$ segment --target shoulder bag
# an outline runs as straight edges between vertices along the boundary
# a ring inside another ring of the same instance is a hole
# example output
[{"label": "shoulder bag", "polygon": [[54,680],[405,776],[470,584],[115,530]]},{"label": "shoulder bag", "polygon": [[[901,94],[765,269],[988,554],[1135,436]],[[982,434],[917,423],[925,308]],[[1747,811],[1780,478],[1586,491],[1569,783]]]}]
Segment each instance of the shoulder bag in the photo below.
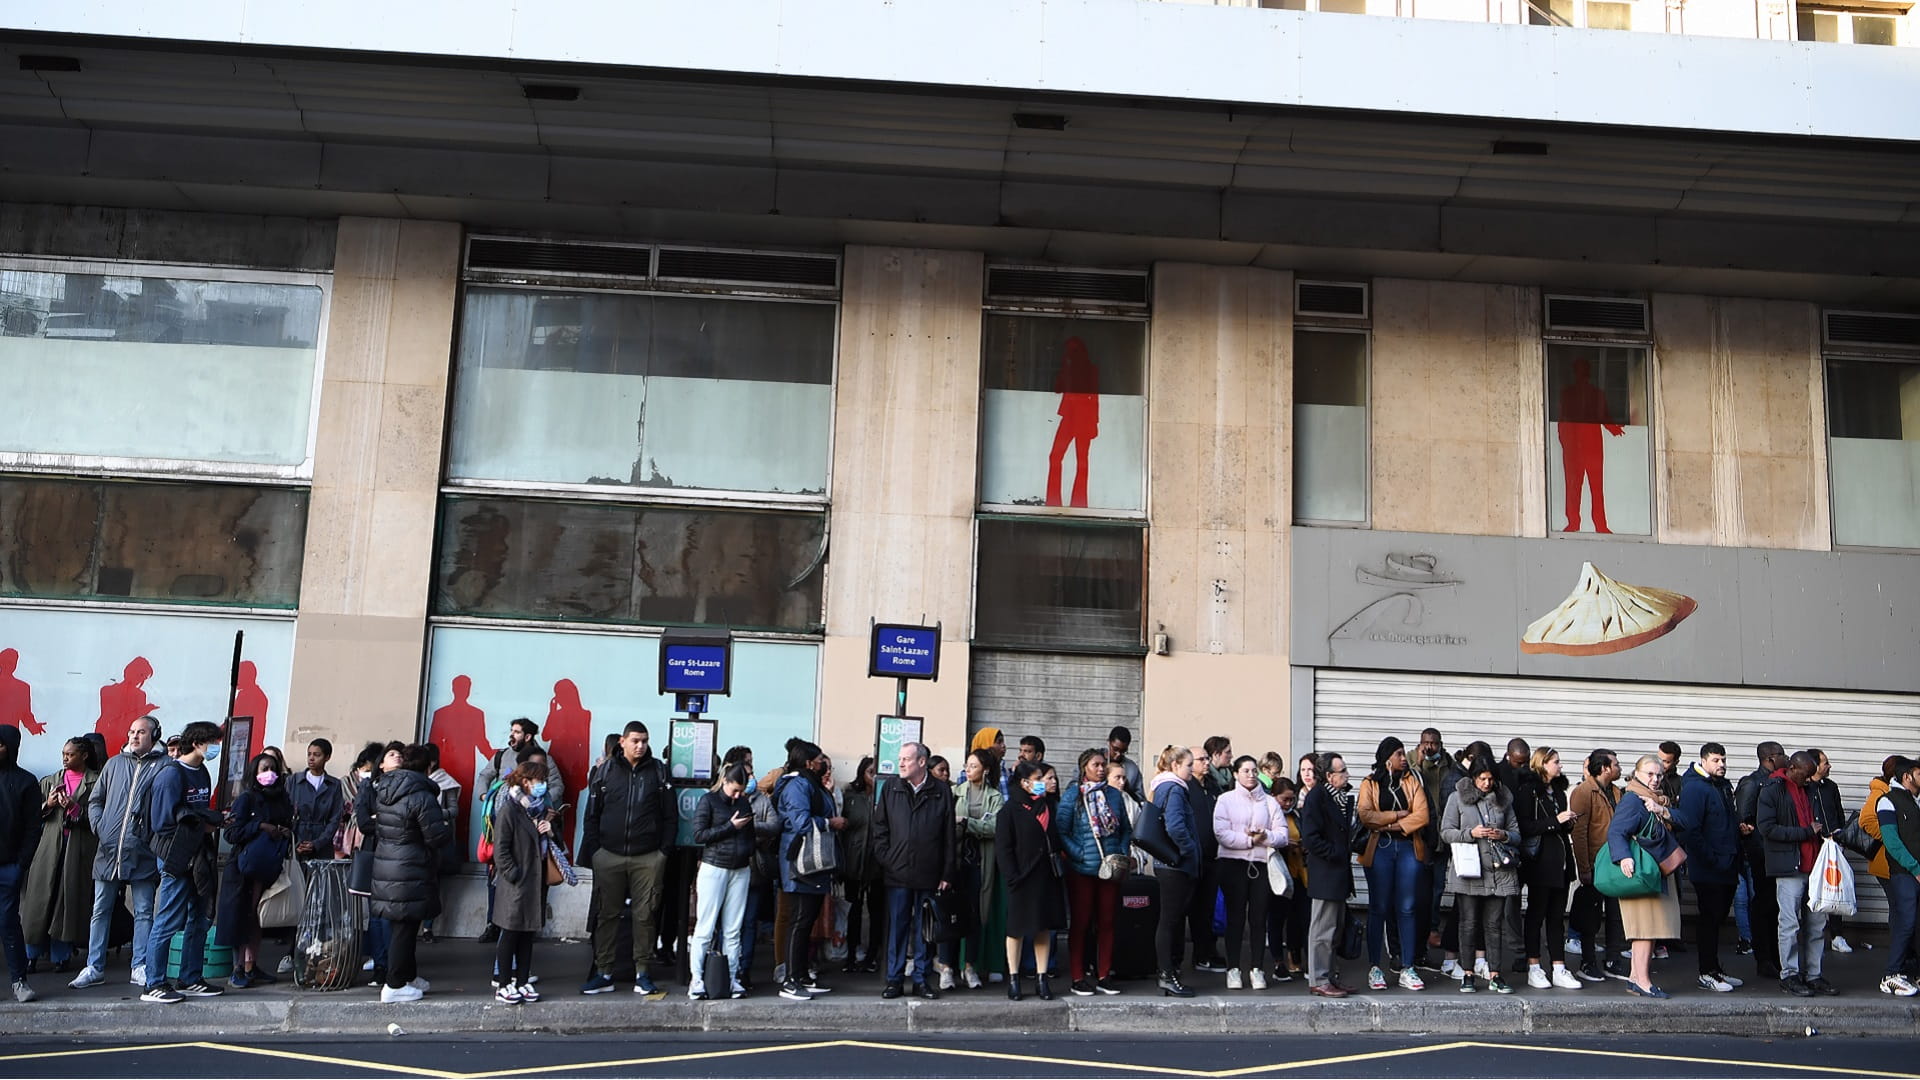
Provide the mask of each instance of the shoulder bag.
[{"label": "shoulder bag", "polygon": [[288,858],[279,875],[262,894],[257,907],[258,924],[263,927],[298,926],[305,908],[307,892],[305,867],[299,858]]},{"label": "shoulder bag", "polygon": [[[1641,841],[1642,837],[1649,835],[1650,818],[1629,841],[1628,851],[1617,856],[1612,852],[1610,840],[1596,852],[1593,874],[1594,887],[1604,895],[1619,899],[1657,896],[1662,892],[1663,878]],[[1622,873],[1619,866],[1620,859],[1632,858],[1636,872],[1630,877]]]},{"label": "shoulder bag", "polygon": [[1861,811],[1854,810],[1843,827],[1834,835],[1834,839],[1844,848],[1853,852],[1868,860],[1874,859],[1884,844],[1865,830],[1860,821]]},{"label": "shoulder bag", "polygon": [[1179,847],[1166,831],[1162,808],[1156,803],[1150,801],[1142,804],[1138,818],[1134,824],[1133,839],[1134,845],[1156,860],[1169,865],[1178,864],[1181,854]]},{"label": "shoulder bag", "polygon": [[1094,838],[1100,861],[1097,873],[1100,880],[1124,880],[1131,868],[1131,860],[1124,854],[1107,855],[1099,833],[1093,826],[1094,813],[1089,796],[1083,791],[1082,797],[1083,807],[1088,816],[1089,828]]}]

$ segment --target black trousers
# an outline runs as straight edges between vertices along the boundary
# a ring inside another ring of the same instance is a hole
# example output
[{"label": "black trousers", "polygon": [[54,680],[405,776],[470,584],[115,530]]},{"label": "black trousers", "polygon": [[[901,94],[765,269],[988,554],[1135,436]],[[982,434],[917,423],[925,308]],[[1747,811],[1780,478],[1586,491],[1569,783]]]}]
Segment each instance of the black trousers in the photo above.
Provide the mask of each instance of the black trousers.
[{"label": "black trousers", "polygon": [[[1568,889],[1564,885],[1554,889],[1535,886],[1529,888],[1524,921],[1524,940],[1526,956],[1530,959],[1538,959],[1543,957],[1551,963],[1564,963],[1565,918],[1568,896]],[[1544,928],[1546,941],[1541,941]]]},{"label": "black trousers", "polygon": [[1736,885],[1694,880],[1693,885],[1695,890],[1698,910],[1695,941],[1699,973],[1703,975],[1716,974],[1721,970],[1719,951],[1721,933],[1733,903]]},{"label": "black trousers", "polygon": [[523,930],[502,930],[497,944],[494,970],[496,978],[503,983],[510,980],[524,984],[531,973],[531,962],[535,932]]},{"label": "black trousers", "polygon": [[1766,875],[1764,854],[1750,851],[1748,855],[1748,865],[1751,876],[1749,907],[1749,921],[1754,958],[1761,978],[1778,978],[1780,961],[1778,940],[1779,918],[1778,900],[1773,880]]},{"label": "black trousers", "polygon": [[1192,960],[1196,964],[1213,957],[1217,951],[1218,940],[1213,928],[1213,921],[1219,889],[1218,866],[1217,861],[1209,863],[1203,860],[1199,876],[1193,879],[1192,888],[1186,907],[1188,935],[1192,943]]},{"label": "black trousers", "polygon": [[1626,946],[1625,932],[1620,918],[1617,900],[1606,896],[1589,884],[1582,884],[1573,898],[1574,928],[1581,933],[1585,962],[1604,969]]},{"label": "black trousers", "polygon": [[418,976],[416,960],[417,942],[421,924],[421,920],[389,920],[390,934],[386,987],[397,989],[408,984]]},{"label": "black trousers", "polygon": [[1226,909],[1226,961],[1229,968],[1241,967],[1241,945],[1243,937],[1249,939],[1250,948],[1247,966],[1256,969],[1261,967],[1269,904],[1272,900],[1265,863],[1227,858],[1216,865],[1221,868],[1219,876]]},{"label": "black trousers", "polygon": [[848,881],[844,884],[849,905],[847,936],[848,964],[861,954],[857,947],[861,942],[863,927],[866,932],[864,954],[868,961],[877,963],[884,959],[887,922],[886,889],[880,881]]},{"label": "black trousers", "polygon": [[824,894],[795,892],[789,894],[793,907],[785,952],[788,980],[805,983],[810,969],[811,932],[826,898]]},{"label": "black trousers", "polygon": [[1194,889],[1194,877],[1181,871],[1157,866],[1154,875],[1160,889],[1160,909],[1155,938],[1156,953],[1162,973],[1179,972],[1182,958],[1178,950],[1181,941],[1180,927],[1186,921],[1188,908]]}]

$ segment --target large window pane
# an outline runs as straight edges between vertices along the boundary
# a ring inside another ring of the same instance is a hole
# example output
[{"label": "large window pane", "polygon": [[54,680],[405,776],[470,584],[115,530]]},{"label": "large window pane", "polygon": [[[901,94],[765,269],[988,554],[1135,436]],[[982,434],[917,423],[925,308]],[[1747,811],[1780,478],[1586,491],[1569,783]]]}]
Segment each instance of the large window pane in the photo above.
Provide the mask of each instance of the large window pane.
[{"label": "large window pane", "polygon": [[977,587],[976,640],[985,644],[1134,648],[1142,644],[1143,529],[1128,526],[1071,524],[983,518],[979,523]]},{"label": "large window pane", "polygon": [[297,607],[308,499],[304,490],[228,485],[97,482],[0,476],[0,595],[42,598],[134,599],[161,602],[291,608]]},{"label": "large window pane", "polygon": [[436,613],[653,625],[694,624],[811,632],[821,627],[821,569],[826,519],[819,513],[669,509],[495,498],[450,497],[444,501],[435,605]]},{"label": "large window pane", "polygon": [[535,291],[473,286],[465,295],[456,374],[448,472],[458,478],[669,488],[824,494],[828,467],[836,309],[833,305],[729,298]]},{"label": "large window pane", "polygon": [[1294,334],[1294,510],[1297,521],[1366,521],[1368,508],[1367,335],[1363,333],[1300,329]]},{"label": "large window pane", "polygon": [[1549,525],[1554,531],[1645,535],[1651,532],[1650,443],[1648,421],[1648,357],[1644,348],[1547,343]]},{"label": "large window pane", "polygon": [[1124,511],[1144,510],[1146,323],[1133,321],[990,314],[985,319],[984,340],[980,499],[985,504],[1086,507]]},{"label": "large window pane", "polygon": [[1861,360],[1828,361],[1829,458],[1835,543],[1847,545],[1920,548],[1920,363]]},{"label": "large window pane", "polygon": [[322,296],[318,286],[0,269],[0,385],[6,386],[7,422],[0,426],[0,452],[201,461],[296,467],[306,461]]}]

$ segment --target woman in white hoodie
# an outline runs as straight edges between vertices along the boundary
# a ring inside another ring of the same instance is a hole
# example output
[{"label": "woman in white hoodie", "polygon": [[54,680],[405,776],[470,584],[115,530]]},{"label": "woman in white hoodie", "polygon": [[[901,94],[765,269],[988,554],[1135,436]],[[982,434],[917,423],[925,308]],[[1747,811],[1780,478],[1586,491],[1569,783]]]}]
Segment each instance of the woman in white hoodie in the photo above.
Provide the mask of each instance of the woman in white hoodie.
[{"label": "woman in white hoodie", "polygon": [[1252,926],[1249,962],[1251,988],[1258,990],[1267,988],[1262,958],[1270,893],[1267,862],[1273,851],[1290,843],[1285,818],[1274,799],[1261,787],[1257,760],[1243,755],[1232,763],[1233,785],[1215,800],[1211,826],[1218,844],[1217,874],[1226,907],[1227,989],[1242,989],[1240,962],[1242,938]]}]

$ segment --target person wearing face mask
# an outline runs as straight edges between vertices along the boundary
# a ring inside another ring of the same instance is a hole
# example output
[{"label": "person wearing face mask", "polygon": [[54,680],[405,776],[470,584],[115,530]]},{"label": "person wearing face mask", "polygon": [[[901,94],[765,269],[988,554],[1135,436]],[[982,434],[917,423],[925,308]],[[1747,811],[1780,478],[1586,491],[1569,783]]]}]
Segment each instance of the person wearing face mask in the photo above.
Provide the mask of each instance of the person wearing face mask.
[{"label": "person wearing face mask", "polygon": [[786,971],[778,994],[785,1000],[807,1001],[832,990],[820,982],[811,962],[811,930],[831,889],[832,870],[824,870],[805,875],[797,874],[792,856],[803,837],[823,826],[836,833],[845,828],[845,819],[834,812],[833,798],[821,782],[831,763],[826,754],[815,744],[803,740],[794,744],[789,752],[787,773],[775,784],[774,799],[782,819],[780,871],[782,890],[791,896],[791,916],[787,926]]},{"label": "person wearing face mask", "polygon": [[[1102,878],[1101,865],[1111,856],[1129,857],[1131,841],[1131,825],[1123,792],[1111,784],[1105,751],[1091,747],[1079,756],[1077,782],[1066,787],[1059,801],[1061,839],[1067,855],[1066,882],[1070,912],[1069,957],[1070,991],[1078,997],[1122,992],[1112,980],[1115,920],[1125,871]],[[1094,979],[1086,978],[1089,940],[1094,938]]]},{"label": "person wearing face mask", "polygon": [[264,752],[253,757],[240,793],[227,815],[224,833],[232,852],[222,873],[215,931],[215,944],[234,949],[230,987],[240,989],[277,982],[276,976],[261,970],[258,963],[262,932],[257,913],[261,892],[277,878],[292,848],[294,810],[277,758]]},{"label": "person wearing face mask", "polygon": [[1267,863],[1272,852],[1289,845],[1287,825],[1277,803],[1260,787],[1257,761],[1249,756],[1241,756],[1229,765],[1235,785],[1218,796],[1209,824],[1219,845],[1218,874],[1226,905],[1227,989],[1242,989],[1241,944],[1243,936],[1249,937],[1248,985],[1257,991],[1266,988],[1263,952],[1268,905],[1280,901],[1270,894]]},{"label": "person wearing face mask", "polygon": [[1189,747],[1167,746],[1158,757],[1157,771],[1149,785],[1150,799],[1160,810],[1164,829],[1179,855],[1172,864],[1154,859],[1154,875],[1160,887],[1160,909],[1156,935],[1156,952],[1161,971],[1159,985],[1165,996],[1190,997],[1195,993],[1180,980],[1181,957],[1176,949],[1180,926],[1186,919],[1194,883],[1200,875],[1201,846],[1189,790],[1194,757]]},{"label": "person wearing face mask", "polygon": [[534,940],[543,922],[543,887],[545,880],[547,847],[553,826],[546,811],[549,793],[544,763],[522,762],[506,777],[494,803],[493,901],[494,923],[501,930],[496,945],[493,976],[496,1000],[504,1004],[533,1003],[540,999],[531,970]]},{"label": "person wearing face mask", "polygon": [[[146,807],[151,845],[160,867],[160,880],[147,951],[149,961],[144,1002],[171,1004],[190,998],[218,997],[225,991],[204,981],[202,969],[212,894],[218,817],[210,809],[212,782],[207,766],[222,735],[218,725],[199,720],[186,726],[180,736],[180,755],[156,774]],[[174,933],[184,933],[178,977],[170,984],[166,975],[169,948]]]},{"label": "person wearing face mask", "polygon": [[1372,990],[1385,990],[1388,982],[1382,966],[1386,947],[1386,929],[1389,918],[1395,920],[1402,956],[1398,983],[1403,988],[1416,991],[1426,988],[1415,969],[1425,940],[1416,937],[1416,910],[1425,898],[1419,892],[1419,873],[1426,860],[1426,827],[1429,821],[1429,805],[1421,780],[1412,773],[1402,742],[1389,735],[1377,747],[1374,770],[1359,785],[1356,812],[1367,833],[1366,845],[1359,858],[1370,886],[1367,942],[1370,964],[1369,985]]},{"label": "person wearing face mask", "polygon": [[87,963],[70,984],[75,989],[86,989],[105,982],[105,965],[114,912],[124,894],[131,895],[134,921],[131,982],[145,989],[147,961],[146,946],[150,931],[158,879],[158,865],[146,841],[147,819],[142,811],[158,767],[169,760],[159,743],[160,725],[150,715],[131,722],[124,749],[107,762],[87,800],[86,816],[99,843],[92,867],[93,901],[87,940]]},{"label": "person wearing face mask", "polygon": [[1037,996],[1044,1001],[1053,999],[1047,968],[1054,932],[1066,927],[1062,856],[1057,814],[1052,807],[1042,767],[1024,760],[1015,767],[1010,782],[1012,797],[997,817],[994,855],[1008,894],[1005,948],[1008,967],[1008,998],[1018,1002],[1023,996],[1020,969],[1021,952],[1029,940],[1034,948]]}]

